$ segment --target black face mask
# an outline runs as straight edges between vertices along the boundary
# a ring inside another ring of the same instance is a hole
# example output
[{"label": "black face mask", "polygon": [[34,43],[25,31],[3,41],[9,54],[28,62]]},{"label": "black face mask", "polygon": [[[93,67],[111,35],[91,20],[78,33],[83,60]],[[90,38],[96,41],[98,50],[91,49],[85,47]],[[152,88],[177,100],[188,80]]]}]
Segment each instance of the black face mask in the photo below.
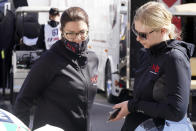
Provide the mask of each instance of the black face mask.
[{"label": "black face mask", "polygon": [[65,46],[67,49],[76,54],[80,54],[86,50],[87,44],[89,40],[89,38],[88,38],[84,41],[81,42],[83,43],[79,43],[79,44],[75,42],[68,41],[67,39],[64,40]]},{"label": "black face mask", "polygon": [[52,20],[47,23],[53,27],[55,27],[60,23],[54,20]]}]

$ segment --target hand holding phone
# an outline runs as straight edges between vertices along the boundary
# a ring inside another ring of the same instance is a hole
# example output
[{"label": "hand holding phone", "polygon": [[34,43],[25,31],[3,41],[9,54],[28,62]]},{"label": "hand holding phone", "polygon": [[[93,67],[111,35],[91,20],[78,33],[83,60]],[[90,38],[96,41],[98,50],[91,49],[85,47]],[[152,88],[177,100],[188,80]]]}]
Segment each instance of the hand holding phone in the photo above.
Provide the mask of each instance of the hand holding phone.
[{"label": "hand holding phone", "polygon": [[117,116],[121,109],[122,108],[118,108],[116,109],[112,110],[114,111],[109,112],[110,115],[108,121],[112,120],[113,119]]}]

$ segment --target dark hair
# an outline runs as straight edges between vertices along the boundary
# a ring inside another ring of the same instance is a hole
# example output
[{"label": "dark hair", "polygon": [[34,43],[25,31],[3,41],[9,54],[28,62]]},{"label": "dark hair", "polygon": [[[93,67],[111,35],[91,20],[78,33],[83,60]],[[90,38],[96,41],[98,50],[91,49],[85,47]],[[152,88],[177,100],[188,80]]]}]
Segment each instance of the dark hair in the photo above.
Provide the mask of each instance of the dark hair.
[{"label": "dark hair", "polygon": [[63,12],[63,13],[60,20],[61,24],[61,30],[63,31],[64,26],[65,28],[66,23],[73,21],[80,21],[80,20],[84,21],[87,25],[89,28],[89,22],[87,13],[82,8],[78,7],[71,7],[67,9]]},{"label": "dark hair", "polygon": [[52,8],[49,10],[49,14],[53,16],[59,15],[59,11],[58,8]]}]

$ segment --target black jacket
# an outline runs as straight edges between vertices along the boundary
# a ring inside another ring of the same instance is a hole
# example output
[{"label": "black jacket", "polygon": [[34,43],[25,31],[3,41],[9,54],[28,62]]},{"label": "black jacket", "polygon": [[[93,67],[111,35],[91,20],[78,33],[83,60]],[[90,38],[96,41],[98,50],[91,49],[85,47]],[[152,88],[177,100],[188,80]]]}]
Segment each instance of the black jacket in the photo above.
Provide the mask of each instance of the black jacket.
[{"label": "black jacket", "polygon": [[10,50],[8,51],[11,51],[13,47],[14,43],[14,39],[15,25],[15,17],[14,13],[9,10],[8,9],[5,17],[3,13],[4,12],[0,12],[0,13],[2,16],[0,19],[0,36],[1,34],[0,41],[0,50],[5,49],[3,50],[8,49]]},{"label": "black jacket", "polygon": [[[185,115],[187,111],[189,100],[189,96],[191,79],[191,75],[190,64],[189,59],[193,53],[194,46],[191,44],[176,40],[169,40],[160,43],[148,49],[141,49],[144,50],[140,52],[140,66],[137,71],[136,74],[134,86],[134,98],[128,102],[128,108],[130,112],[130,116],[134,113],[138,114],[141,120],[138,120],[138,123],[133,124],[140,124],[144,120],[150,118],[161,119],[175,121],[180,121]],[[132,125],[131,122],[126,122]],[[135,118],[137,120],[137,114]],[[144,118],[142,121],[142,117]]]},{"label": "black jacket", "polygon": [[[15,25],[15,16],[13,12],[9,10],[7,10],[7,12],[5,16],[4,16],[3,12],[0,11],[0,52],[1,50],[0,59],[0,88],[5,87],[6,87],[7,82],[7,78],[10,71],[11,65],[12,50],[14,45],[14,41]],[[4,56],[2,52],[2,51],[4,51]]]},{"label": "black jacket", "polygon": [[15,114],[27,125],[29,121],[30,108],[36,98],[37,106],[35,113],[34,124],[34,129],[49,124],[59,127],[67,131],[89,131],[89,111],[92,105],[96,92],[96,91],[98,60],[97,56],[93,52],[89,51],[85,51],[77,55],[70,51],[65,48],[64,42],[60,40],[52,46],[52,48],[41,56],[39,60],[34,64],[30,72],[24,82],[20,92],[17,97],[15,108]]}]

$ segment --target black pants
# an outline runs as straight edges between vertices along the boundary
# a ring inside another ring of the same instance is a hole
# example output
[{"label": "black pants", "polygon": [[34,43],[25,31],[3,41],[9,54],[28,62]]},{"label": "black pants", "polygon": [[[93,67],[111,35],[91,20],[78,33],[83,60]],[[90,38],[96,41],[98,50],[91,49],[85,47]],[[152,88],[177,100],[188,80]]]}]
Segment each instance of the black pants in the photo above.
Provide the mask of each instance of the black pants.
[{"label": "black pants", "polygon": [[127,116],[123,125],[121,129],[121,131],[134,131],[136,129],[138,125],[142,123],[144,121],[150,118],[150,117],[141,113],[131,113],[128,115]]}]

